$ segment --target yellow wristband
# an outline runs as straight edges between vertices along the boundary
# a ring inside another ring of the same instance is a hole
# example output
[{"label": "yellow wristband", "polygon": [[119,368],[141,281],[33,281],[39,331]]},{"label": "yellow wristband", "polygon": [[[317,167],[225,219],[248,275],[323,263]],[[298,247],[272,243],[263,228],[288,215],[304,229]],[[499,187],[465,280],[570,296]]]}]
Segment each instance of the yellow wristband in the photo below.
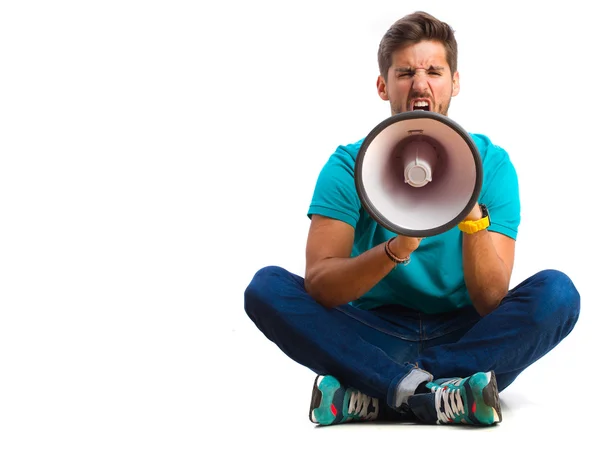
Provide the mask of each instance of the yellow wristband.
[{"label": "yellow wristband", "polygon": [[489,217],[486,217],[476,221],[464,221],[458,224],[458,228],[463,232],[468,234],[472,234],[482,230],[486,229],[490,226]]},{"label": "yellow wristband", "polygon": [[487,209],[486,205],[480,204],[483,216],[480,220],[474,221],[463,221],[458,224],[459,230],[468,234],[472,234],[482,230],[487,229],[490,225],[490,218]]}]

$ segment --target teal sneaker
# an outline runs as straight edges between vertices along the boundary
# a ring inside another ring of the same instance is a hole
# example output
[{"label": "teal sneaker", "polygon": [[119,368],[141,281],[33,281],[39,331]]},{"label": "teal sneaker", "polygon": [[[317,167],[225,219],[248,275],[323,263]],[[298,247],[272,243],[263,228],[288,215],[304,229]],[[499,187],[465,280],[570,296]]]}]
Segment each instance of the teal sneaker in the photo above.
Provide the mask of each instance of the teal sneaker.
[{"label": "teal sneaker", "polygon": [[408,398],[408,405],[417,418],[425,423],[440,424],[467,424],[479,426],[490,425],[501,422],[502,418],[495,373],[491,371],[486,373],[477,373],[464,379],[456,378],[439,379],[425,385],[431,392],[416,394]]},{"label": "teal sneaker", "polygon": [[355,389],[343,387],[335,377],[329,375],[325,376],[320,375],[315,379],[312,394],[309,417],[312,423],[323,425],[329,425],[353,421],[366,421],[378,419],[379,414],[379,406],[378,399],[368,396]]}]

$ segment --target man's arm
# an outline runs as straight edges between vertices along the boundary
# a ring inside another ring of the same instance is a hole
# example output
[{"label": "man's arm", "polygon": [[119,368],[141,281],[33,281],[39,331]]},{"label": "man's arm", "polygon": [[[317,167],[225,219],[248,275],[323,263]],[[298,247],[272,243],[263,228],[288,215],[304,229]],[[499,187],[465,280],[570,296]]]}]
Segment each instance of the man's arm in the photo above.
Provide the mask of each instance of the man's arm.
[{"label": "man's arm", "polygon": [[487,315],[497,307],[508,292],[514,262],[515,240],[502,234],[485,230],[471,234],[463,234],[463,268],[467,290],[475,308],[481,316]]},{"label": "man's arm", "polygon": [[[384,244],[378,245],[356,257],[350,259],[354,238],[354,228],[346,223],[341,221],[313,214],[307,240],[305,286],[308,293],[323,306],[332,307],[348,303],[359,298],[372,288],[394,268],[395,264],[386,254]],[[398,236],[390,243],[390,247],[395,255],[402,258],[409,256],[420,243],[419,239]]]}]

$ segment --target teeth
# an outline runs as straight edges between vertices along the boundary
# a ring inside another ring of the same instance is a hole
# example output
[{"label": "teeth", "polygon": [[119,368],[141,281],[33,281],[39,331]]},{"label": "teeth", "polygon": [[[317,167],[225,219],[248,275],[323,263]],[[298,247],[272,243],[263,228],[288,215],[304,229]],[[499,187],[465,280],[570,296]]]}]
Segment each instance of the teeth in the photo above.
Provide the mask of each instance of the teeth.
[{"label": "teeth", "polygon": [[414,103],[414,107],[425,107],[429,106],[429,103],[426,101],[418,101]]}]

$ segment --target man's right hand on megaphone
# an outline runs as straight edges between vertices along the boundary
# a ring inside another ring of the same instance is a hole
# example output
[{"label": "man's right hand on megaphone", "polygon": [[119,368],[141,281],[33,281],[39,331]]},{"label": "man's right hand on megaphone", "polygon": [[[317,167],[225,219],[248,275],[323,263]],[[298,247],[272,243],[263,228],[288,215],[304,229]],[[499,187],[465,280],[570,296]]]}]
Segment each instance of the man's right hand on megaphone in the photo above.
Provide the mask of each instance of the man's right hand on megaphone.
[{"label": "man's right hand on megaphone", "polygon": [[389,246],[392,253],[399,258],[405,259],[410,257],[411,253],[416,250],[419,246],[422,238],[409,237],[400,235],[398,235],[390,242]]}]

